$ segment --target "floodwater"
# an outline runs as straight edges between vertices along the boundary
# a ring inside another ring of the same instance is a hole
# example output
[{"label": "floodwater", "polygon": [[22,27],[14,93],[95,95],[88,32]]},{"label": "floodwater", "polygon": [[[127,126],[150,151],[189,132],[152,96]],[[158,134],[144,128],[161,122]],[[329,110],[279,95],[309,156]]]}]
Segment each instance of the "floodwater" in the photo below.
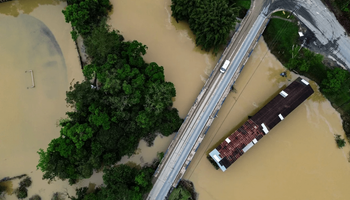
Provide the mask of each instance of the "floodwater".
[{"label": "floodwater", "polygon": [[[67,4],[58,0],[18,0],[0,4],[0,35],[2,39],[0,51],[0,68],[4,76],[0,80],[1,88],[0,121],[1,138],[0,143],[2,153],[0,178],[27,174],[33,179],[33,184],[28,190],[28,198],[37,193],[44,199],[50,199],[54,192],[75,194],[75,187],[87,186],[91,187],[102,184],[102,173],[96,173],[89,179],[81,181],[73,187],[69,185],[67,181],[53,181],[49,183],[43,180],[41,171],[35,170],[40,156],[35,152],[41,148],[46,149],[49,142],[59,136],[59,127],[56,126],[59,119],[65,117],[64,113],[68,110],[65,103],[65,93],[68,89],[71,82],[79,81],[83,79],[77,52],[70,35],[71,27],[65,21],[61,11]],[[216,62],[217,58],[196,48],[191,35],[186,24],[176,24],[169,16],[169,5],[170,1],[165,4],[161,1],[153,2],[149,1],[138,7],[134,12],[130,12],[133,5],[126,1],[112,1],[115,8],[110,14],[113,27],[121,30],[127,40],[136,39],[148,45],[149,49],[145,58],[148,63],[154,61],[165,67],[166,81],[173,81],[178,91],[177,96],[174,100],[174,105],[179,109],[181,117],[185,116]],[[156,157],[158,152],[165,152],[174,135],[167,137],[157,137],[152,147],[148,147],[144,141],[140,141],[139,147],[131,158],[123,157],[119,163],[133,162],[140,165],[152,162]],[[11,200],[18,199],[13,195],[9,195],[18,187],[19,179],[0,183],[9,186],[5,198]],[[25,73],[26,70],[33,70],[35,88],[27,88],[33,85],[30,72]],[[131,30],[133,27],[142,27],[143,32]],[[151,26],[144,26],[144,20],[151,22]],[[149,15],[156,7],[161,8]],[[154,5],[145,10],[146,5]],[[115,22],[119,26],[114,26]]]},{"label": "floodwater", "polygon": [[[230,94],[222,108],[188,169],[184,177],[194,182],[201,199],[349,199],[346,188],[349,184],[349,168],[348,157],[349,147],[339,150],[335,145],[333,134],[343,134],[339,115],[318,92],[298,108],[228,170],[224,173],[215,170],[205,158],[206,153],[213,148],[224,137],[246,120],[247,116],[253,114],[260,108],[289,81],[279,76],[284,69],[268,51],[261,39],[235,86],[237,92]],[[1,88],[0,121],[1,138],[0,143],[2,153],[0,178],[19,175],[25,173],[32,177],[34,183],[29,189],[29,197],[37,193],[44,199],[50,199],[54,192],[68,192],[73,195],[75,187],[100,185],[102,181],[101,173],[96,173],[89,179],[81,181],[73,187],[69,186],[67,181],[54,181],[49,184],[41,179],[43,173],[35,169],[39,158],[36,152],[40,147],[46,149],[49,142],[59,135],[59,129],[56,125],[57,120],[63,117],[67,109],[65,103],[65,93],[71,82],[83,79],[76,49],[70,35],[71,27],[65,21],[61,11],[67,4],[57,0],[19,0],[0,4],[0,35],[2,39],[0,51],[0,68],[4,75],[0,80]],[[126,40],[137,40],[149,46],[144,59],[148,62],[155,62],[164,67],[166,80],[174,83],[178,94],[174,100],[174,105],[179,111],[181,117],[185,117],[215,64],[219,58],[202,51],[194,45],[194,37],[186,23],[178,23],[171,17],[170,0],[110,0],[115,9],[110,13],[110,23],[113,28],[120,30]],[[142,165],[153,160],[159,152],[165,152],[174,135],[167,137],[157,137],[154,146],[148,148],[145,142],[141,141],[135,155],[130,158],[123,157],[120,163],[132,162]],[[26,70],[34,70],[35,88],[26,89],[32,85],[31,76]],[[15,189],[18,185],[18,180],[3,183]],[[13,194],[5,199],[17,199]],[[290,74],[289,79],[296,79],[295,75]]]},{"label": "floodwater", "polygon": [[218,58],[201,50],[200,48],[195,46],[194,40],[194,36],[190,30],[188,24],[181,22],[177,24],[175,19],[171,17],[170,0],[145,0],[141,1],[129,0],[110,0],[114,7],[111,17],[110,24],[113,28],[119,30],[126,40],[136,40],[148,46],[148,50],[145,56],[146,62],[155,62],[159,65],[164,67],[166,80],[174,83],[177,94],[174,100],[174,105],[179,111],[180,116],[184,118],[189,110],[215,65]]},{"label": "floodwater", "polygon": [[296,74],[290,74],[286,79],[278,75],[285,69],[268,50],[264,41],[260,40],[250,59],[242,72],[235,85],[236,93],[230,93],[197,153],[183,178],[192,180],[201,200],[243,199],[252,200],[271,200],[320,199],[324,200],[335,199],[349,199],[350,195],[348,191],[350,170],[350,164],[348,160],[349,147],[340,150],[336,146],[334,139],[334,134],[344,135],[339,114],[332,108],[330,104],[319,92],[315,83],[311,81],[315,94],[298,107],[246,154],[231,166],[227,171],[215,170],[205,156],[220,142],[242,124],[247,118],[255,113],[277,94],[284,87],[297,78]]},{"label": "floodwater", "polygon": [[[68,187],[68,181],[55,181],[50,184],[42,179],[42,172],[35,169],[39,159],[37,152],[40,148],[46,149],[49,142],[54,138],[59,136],[59,129],[56,125],[57,121],[64,116],[67,109],[65,102],[65,92],[69,89],[69,85],[72,81],[82,80],[83,78],[77,52],[74,43],[71,39],[70,33],[71,29],[70,25],[65,23],[64,17],[61,11],[67,4],[56,0],[20,0],[0,4],[0,34],[1,38],[0,59],[0,67],[2,76],[0,80],[1,111],[0,118],[0,125],[1,135],[0,146],[2,154],[0,161],[1,165],[0,178],[9,177],[26,174],[32,178],[33,184],[28,190],[28,198],[37,193],[44,199],[51,199],[53,192],[65,192],[74,192],[73,187]],[[9,186],[8,194],[18,187],[18,180],[2,183]],[[5,195],[6,199],[17,199],[15,195]],[[33,84],[31,72],[27,71],[32,69],[35,87],[31,88]]]}]

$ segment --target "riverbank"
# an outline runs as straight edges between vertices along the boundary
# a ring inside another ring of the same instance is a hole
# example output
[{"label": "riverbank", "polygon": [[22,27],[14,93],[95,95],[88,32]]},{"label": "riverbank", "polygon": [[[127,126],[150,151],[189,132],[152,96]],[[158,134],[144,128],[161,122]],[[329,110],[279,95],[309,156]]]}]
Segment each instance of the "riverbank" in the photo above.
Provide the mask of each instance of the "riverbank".
[{"label": "riverbank", "polygon": [[[286,200],[303,199],[335,199],[344,200],[349,198],[346,186],[350,183],[347,177],[350,173],[350,167],[348,160],[349,145],[339,150],[334,140],[334,134],[344,134],[339,114],[332,107],[319,91],[316,82],[309,81],[315,93],[296,109],[268,134],[224,173],[220,170],[216,170],[206,158],[209,152],[224,138],[238,128],[248,117],[253,115],[275,96],[283,88],[299,76],[289,71],[286,78],[279,75],[287,69],[271,54],[264,41],[262,36],[235,84],[236,93],[230,93],[205,137],[183,178],[193,182],[201,200],[225,199],[229,197],[233,199],[268,200],[277,200],[282,199]],[[252,188],[256,188],[254,193],[249,192]],[[269,187],[259,187],[262,185],[269,185]]]},{"label": "riverbank", "polygon": [[320,90],[325,97],[329,100],[331,104],[341,115],[343,126],[348,141],[350,141],[350,94],[349,90],[350,78],[350,73],[346,70],[338,66],[333,62],[329,62],[329,59],[325,59],[322,55],[316,54],[303,47],[308,40],[307,36],[299,36],[298,31],[302,32],[302,26],[298,24],[297,19],[293,19],[292,21],[288,21],[281,19],[271,19],[271,20],[263,35],[270,50],[281,62],[287,69],[299,74],[307,77],[316,82],[320,86]]}]

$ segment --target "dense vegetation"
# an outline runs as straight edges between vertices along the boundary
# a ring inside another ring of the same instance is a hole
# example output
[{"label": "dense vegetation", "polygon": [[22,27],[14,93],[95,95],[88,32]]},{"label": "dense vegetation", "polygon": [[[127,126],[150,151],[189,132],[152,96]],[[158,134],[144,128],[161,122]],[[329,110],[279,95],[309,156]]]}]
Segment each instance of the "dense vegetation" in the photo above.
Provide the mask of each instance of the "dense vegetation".
[{"label": "dense vegetation", "polygon": [[75,200],[115,200],[119,199],[128,200],[142,200],[144,194],[148,193],[152,187],[151,179],[154,172],[154,168],[149,167],[145,167],[140,169],[130,167],[126,165],[120,165],[110,168],[104,169],[103,181],[106,186],[98,188],[93,192],[88,194],[87,192],[88,188],[86,187],[76,189],[76,197],[70,197],[70,199]]},{"label": "dense vegetation", "polygon": [[[171,11],[172,9],[172,15],[177,21],[184,21],[188,22],[192,31],[196,37],[196,45],[202,47],[202,50],[208,51],[212,50],[216,54],[222,46],[226,44],[230,31],[233,30],[236,22],[236,17],[239,12],[241,7],[236,5],[237,1],[233,0],[200,0],[202,1],[194,0],[172,0]],[[239,0],[240,5],[246,7],[250,6],[250,1]]]},{"label": "dense vegetation", "polygon": [[298,35],[298,28],[296,24],[278,19],[271,19],[264,33],[264,37],[271,51],[288,69],[293,70],[312,79],[320,86],[320,90],[327,99],[331,102],[333,107],[340,113],[343,120],[343,127],[349,141],[350,141],[350,92],[349,88],[350,84],[350,74],[348,71],[338,67],[327,67],[323,62],[323,56],[319,55],[299,46]]},{"label": "dense vegetation", "polygon": [[350,16],[350,0],[323,0],[323,1],[335,15],[340,24],[344,27],[348,34],[350,33],[350,20],[349,22]]},{"label": "dense vegetation", "polygon": [[102,18],[104,18],[112,8],[110,4],[109,0],[67,0],[68,5],[65,10],[62,11],[65,17],[66,22],[71,24],[75,29],[71,32],[73,40],[76,40],[79,34],[86,36],[90,34],[94,26],[100,22]]},{"label": "dense vegetation", "polygon": [[[91,60],[91,64],[84,67],[85,81],[74,84],[66,94],[66,102],[74,110],[66,113],[67,118],[60,120],[60,136],[50,142],[46,151],[39,149],[40,160],[37,168],[44,172],[43,179],[54,180],[56,177],[63,180],[68,179],[70,184],[74,184],[78,179],[90,177],[94,170],[99,170],[104,166],[111,166],[120,160],[122,156],[133,154],[139,142],[143,138],[151,145],[157,132],[167,136],[177,130],[182,123],[177,110],[172,108],[172,99],[176,94],[174,86],[171,82],[166,82],[164,76],[164,68],[154,63],[146,63],[143,58],[146,52],[147,47],[137,41],[128,42],[116,31],[111,31],[106,24],[106,19],[100,16],[106,15],[105,9],[108,1],[80,0],[68,0],[69,4],[64,12],[65,16],[85,39],[85,45]],[[87,11],[69,11],[73,9],[89,9]],[[85,21],[85,12],[90,15]],[[73,19],[77,21],[75,25]],[[76,34],[72,34],[74,39]]]},{"label": "dense vegetation", "polygon": [[188,191],[184,188],[182,186],[178,186],[180,187],[175,188],[172,192],[169,197],[169,200],[187,200],[191,199],[191,195],[189,191]]}]

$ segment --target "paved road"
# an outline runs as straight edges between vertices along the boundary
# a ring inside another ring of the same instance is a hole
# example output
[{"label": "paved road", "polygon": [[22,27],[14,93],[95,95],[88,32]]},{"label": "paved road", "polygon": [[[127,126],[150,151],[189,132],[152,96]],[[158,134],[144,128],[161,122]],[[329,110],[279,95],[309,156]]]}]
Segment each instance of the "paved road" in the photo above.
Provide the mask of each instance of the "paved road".
[{"label": "paved road", "polygon": [[279,9],[293,11],[298,18],[312,33],[314,38],[307,38],[311,41],[308,46],[311,50],[320,53],[329,57],[335,60],[344,68],[350,70],[350,38],[346,35],[346,31],[339,23],[333,13],[329,11],[323,3],[319,0],[273,0],[269,8],[269,12]]},{"label": "paved road", "polygon": [[254,41],[265,20],[266,20],[267,8],[262,12],[266,14],[260,14],[263,7],[263,3],[261,0],[259,4],[254,4],[253,8],[253,12],[250,13],[247,19],[241,28],[237,36],[234,36],[235,39],[226,51],[225,55],[221,59],[221,63],[225,60],[231,60],[230,66],[224,74],[217,71],[209,78],[209,88],[202,92],[205,92],[195,111],[192,115],[187,117],[188,123],[184,124],[183,132],[175,147],[168,154],[167,160],[159,173],[158,177],[147,199],[154,200],[162,200],[166,197],[187,157],[194,145],[199,135],[203,130],[210,117],[215,112],[214,108],[216,107],[226,88],[229,87],[229,83],[236,71],[240,70],[245,56],[248,52],[248,50]]},{"label": "paved road", "polygon": [[203,130],[215,111],[215,107],[219,104],[224,92],[229,86],[229,82],[240,68],[249,49],[266,19],[266,15],[278,9],[281,9],[293,11],[297,16],[315,35],[318,39],[321,47],[331,46],[328,54],[336,58],[338,62],[346,66],[350,66],[350,49],[350,42],[349,38],[344,36],[344,30],[319,0],[259,0],[253,2],[251,11],[237,34],[235,34],[230,44],[225,51],[219,63],[221,66],[224,60],[231,60],[230,66],[224,75],[217,70],[215,70],[207,82],[209,86],[201,92],[198,98],[200,101],[194,104],[194,111],[188,115],[186,122],[180,129],[174,147],[167,154],[166,160],[162,165],[153,188],[147,199],[154,200],[162,200],[166,197],[176,178],[179,172],[200,134]]}]

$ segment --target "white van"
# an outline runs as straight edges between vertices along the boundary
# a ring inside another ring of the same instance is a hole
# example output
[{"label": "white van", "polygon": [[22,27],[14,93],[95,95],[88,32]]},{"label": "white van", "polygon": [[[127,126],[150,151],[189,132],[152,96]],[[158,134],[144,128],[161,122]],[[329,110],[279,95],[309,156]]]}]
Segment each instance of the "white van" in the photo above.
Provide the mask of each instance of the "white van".
[{"label": "white van", "polygon": [[230,63],[229,59],[228,61],[227,59],[221,68],[220,71],[221,73],[225,73],[225,72],[227,69]]}]

